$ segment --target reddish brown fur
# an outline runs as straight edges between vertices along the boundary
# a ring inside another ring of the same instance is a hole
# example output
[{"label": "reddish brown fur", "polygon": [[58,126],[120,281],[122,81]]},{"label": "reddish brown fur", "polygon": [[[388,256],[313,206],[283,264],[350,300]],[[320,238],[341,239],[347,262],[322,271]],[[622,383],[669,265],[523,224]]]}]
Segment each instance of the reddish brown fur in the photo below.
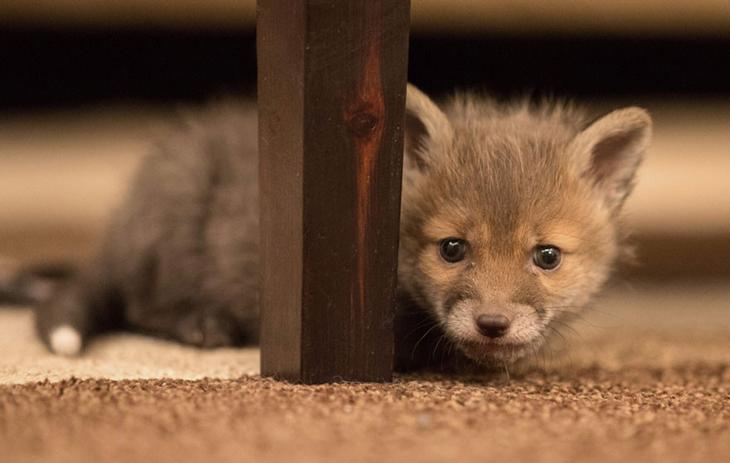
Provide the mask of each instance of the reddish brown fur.
[{"label": "reddish brown fur", "polygon": [[[567,312],[578,312],[605,282],[623,247],[618,218],[622,201],[630,189],[634,172],[648,141],[651,121],[643,110],[632,108],[612,113],[584,130],[586,119],[581,112],[563,104],[499,106],[493,101],[471,95],[458,95],[446,105],[443,113],[415,88],[409,88],[409,117],[420,119],[421,134],[409,136],[408,156],[414,158],[404,176],[399,279],[403,290],[421,306],[432,312],[447,336],[469,356],[478,360],[512,360],[533,350],[542,342],[547,325]],[[511,321],[510,333],[503,338],[487,340],[474,329],[474,318],[481,313],[504,313]],[[547,272],[532,264],[532,252],[537,244],[553,244],[563,251],[563,260],[559,268]],[[439,253],[439,241],[450,236],[468,240],[468,257],[457,263],[444,262]]]}]

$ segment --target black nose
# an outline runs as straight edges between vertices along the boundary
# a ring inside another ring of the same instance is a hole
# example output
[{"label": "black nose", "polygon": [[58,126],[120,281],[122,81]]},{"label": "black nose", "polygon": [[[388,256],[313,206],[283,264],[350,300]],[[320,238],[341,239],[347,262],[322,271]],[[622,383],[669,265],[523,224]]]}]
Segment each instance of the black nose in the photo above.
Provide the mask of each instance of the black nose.
[{"label": "black nose", "polygon": [[476,320],[476,324],[480,332],[485,336],[492,338],[497,338],[503,336],[507,331],[510,325],[510,321],[506,316],[499,314],[480,314]]}]

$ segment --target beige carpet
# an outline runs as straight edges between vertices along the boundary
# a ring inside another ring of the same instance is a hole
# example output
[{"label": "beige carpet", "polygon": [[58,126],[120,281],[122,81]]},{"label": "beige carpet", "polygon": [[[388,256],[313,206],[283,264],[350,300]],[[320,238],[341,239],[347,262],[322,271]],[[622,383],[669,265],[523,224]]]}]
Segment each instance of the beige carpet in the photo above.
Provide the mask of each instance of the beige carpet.
[{"label": "beige carpet", "polygon": [[95,342],[83,358],[65,359],[48,355],[33,337],[30,313],[22,310],[0,310],[0,393],[0,462],[177,462],[181,461],[330,462],[485,462],[633,461],[650,462],[730,462],[730,285],[679,286],[613,289],[575,327],[575,334],[565,330],[566,341],[558,338],[531,367],[477,377],[399,376],[394,384],[292,385],[247,375],[256,373],[258,354],[255,350],[221,350],[204,352],[128,334],[111,335]]},{"label": "beige carpet", "polygon": [[46,380],[55,381],[71,378],[105,378],[114,380],[127,379],[172,378],[193,380],[207,377],[229,379],[259,373],[259,355],[257,349],[222,349],[207,351],[182,346],[175,343],[131,334],[118,334],[105,336],[92,343],[86,354],[78,358],[68,358],[52,355],[36,340],[32,325],[32,315],[30,310],[0,309],[0,384],[19,384]]}]

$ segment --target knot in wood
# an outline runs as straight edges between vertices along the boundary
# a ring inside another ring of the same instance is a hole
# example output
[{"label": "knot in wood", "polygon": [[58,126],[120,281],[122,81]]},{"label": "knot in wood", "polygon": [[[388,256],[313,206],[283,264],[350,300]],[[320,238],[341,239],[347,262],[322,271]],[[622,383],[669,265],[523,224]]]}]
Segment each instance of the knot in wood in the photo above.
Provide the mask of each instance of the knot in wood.
[{"label": "knot in wood", "polygon": [[349,121],[349,126],[351,131],[355,136],[362,137],[368,137],[373,134],[379,122],[379,118],[370,112],[366,111],[359,111],[352,116]]}]

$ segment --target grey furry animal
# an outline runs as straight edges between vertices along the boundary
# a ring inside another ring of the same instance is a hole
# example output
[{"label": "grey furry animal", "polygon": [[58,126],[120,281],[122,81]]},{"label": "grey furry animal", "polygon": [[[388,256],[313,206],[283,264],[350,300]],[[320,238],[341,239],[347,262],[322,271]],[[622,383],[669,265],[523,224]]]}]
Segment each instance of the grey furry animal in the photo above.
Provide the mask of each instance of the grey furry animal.
[{"label": "grey furry animal", "polygon": [[[427,365],[441,344],[442,355],[470,359],[479,363],[514,361],[539,348],[551,323],[583,308],[606,280],[616,260],[625,252],[619,214],[651,136],[651,119],[643,109],[629,108],[615,111],[589,124],[583,113],[563,104],[502,104],[467,93],[455,96],[441,109],[419,90],[409,85],[407,98],[406,141],[398,279],[400,300],[396,322],[397,366],[401,369]],[[126,328],[205,347],[256,343],[258,328],[257,279],[258,200],[255,108],[230,102],[213,106],[185,122],[178,133],[159,144],[143,162],[126,200],[116,213],[95,262],[37,308],[37,327],[42,340],[56,353],[77,355],[93,335],[105,330]]]},{"label": "grey furry animal", "polygon": [[257,128],[255,107],[229,100],[212,106],[201,113],[184,118],[175,132],[157,145],[143,161],[121,207],[115,212],[95,261],[74,280],[37,308],[37,327],[42,340],[56,353],[76,355],[92,335],[104,330],[126,328],[203,347],[234,345],[257,341],[257,283],[258,197],[257,190]]}]

